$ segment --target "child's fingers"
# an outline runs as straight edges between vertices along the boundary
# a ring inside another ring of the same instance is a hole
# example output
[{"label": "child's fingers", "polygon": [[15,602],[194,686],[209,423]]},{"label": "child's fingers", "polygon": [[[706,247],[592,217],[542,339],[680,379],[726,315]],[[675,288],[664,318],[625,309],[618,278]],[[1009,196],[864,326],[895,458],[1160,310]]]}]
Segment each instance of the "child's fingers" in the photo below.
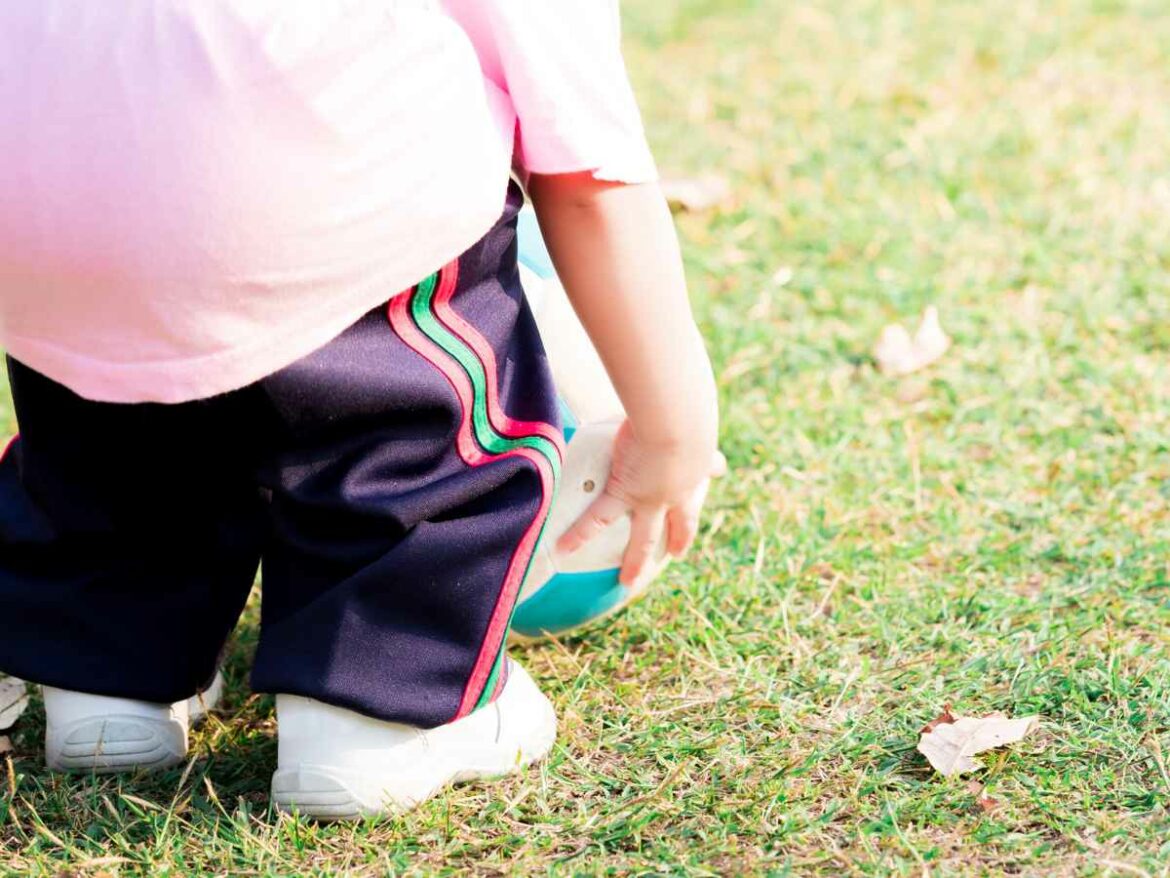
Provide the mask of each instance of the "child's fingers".
[{"label": "child's fingers", "polygon": [[668,512],[666,521],[667,531],[667,552],[676,557],[680,557],[686,554],[693,542],[698,528],[698,510],[681,507],[674,507]]},{"label": "child's fingers", "polygon": [[696,536],[702,510],[705,503],[710,485],[709,481],[703,483],[694,493],[688,502],[672,507],[668,513],[666,522],[667,532],[667,551],[675,557],[682,557],[688,551]]},{"label": "child's fingers", "polygon": [[628,586],[634,585],[645,566],[653,556],[662,539],[666,516],[664,508],[658,507],[651,510],[634,510],[631,526],[631,537],[625,553],[619,578],[622,584]]},{"label": "child's fingers", "polygon": [[556,546],[557,551],[568,554],[578,550],[629,511],[627,504],[605,491],[595,500],[581,516],[558,540]]}]

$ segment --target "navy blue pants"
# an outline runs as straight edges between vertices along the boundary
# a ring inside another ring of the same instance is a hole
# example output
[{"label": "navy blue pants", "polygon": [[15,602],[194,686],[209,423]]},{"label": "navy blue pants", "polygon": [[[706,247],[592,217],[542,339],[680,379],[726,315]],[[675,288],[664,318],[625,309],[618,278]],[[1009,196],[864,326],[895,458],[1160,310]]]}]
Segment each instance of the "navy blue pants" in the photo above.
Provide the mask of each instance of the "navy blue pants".
[{"label": "navy blue pants", "polygon": [[262,622],[252,678],[255,690],[303,695],[376,717],[430,727],[464,715],[497,695],[504,682],[503,650],[512,607],[551,501],[560,456],[555,398],[541,343],[518,282],[515,230],[515,191],[500,223],[455,263],[409,292],[391,298],[325,347],[252,386],[211,399],[176,405],[89,402],[14,360],[8,363],[20,434],[0,463],[0,670],[31,681],[74,690],[160,702],[186,699],[209,679],[262,564]]}]

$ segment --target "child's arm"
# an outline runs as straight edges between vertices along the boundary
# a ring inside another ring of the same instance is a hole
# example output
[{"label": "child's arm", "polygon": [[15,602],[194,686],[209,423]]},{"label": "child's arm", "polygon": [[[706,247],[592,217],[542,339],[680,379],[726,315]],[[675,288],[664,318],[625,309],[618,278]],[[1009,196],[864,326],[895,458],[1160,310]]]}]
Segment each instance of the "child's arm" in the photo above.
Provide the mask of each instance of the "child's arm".
[{"label": "child's arm", "polygon": [[627,411],[628,420],[618,435],[612,472],[604,493],[558,543],[560,551],[574,551],[623,514],[632,515],[632,533],[620,576],[623,583],[633,583],[666,529],[668,550],[677,556],[685,552],[695,536],[706,480],[721,473],[724,464],[717,450],[718,405],[710,362],[689,305],[677,238],[665,200],[657,184],[624,185],[597,181],[588,173],[532,176],[528,184],[545,239],[567,293],[599,353]]}]

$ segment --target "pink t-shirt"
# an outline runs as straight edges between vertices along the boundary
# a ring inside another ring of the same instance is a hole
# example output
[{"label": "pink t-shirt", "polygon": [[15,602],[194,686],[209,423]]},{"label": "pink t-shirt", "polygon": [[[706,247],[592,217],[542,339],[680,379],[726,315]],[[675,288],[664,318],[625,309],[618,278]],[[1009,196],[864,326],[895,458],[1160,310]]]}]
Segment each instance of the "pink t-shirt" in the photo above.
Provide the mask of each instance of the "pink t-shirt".
[{"label": "pink t-shirt", "polygon": [[605,179],[642,183],[656,175],[621,56],[617,0],[21,0],[0,5],[0,348],[89,399],[178,402],[215,395],[254,382],[321,346],[378,304],[420,280],[473,244],[499,217],[511,168],[540,173],[590,171]]}]

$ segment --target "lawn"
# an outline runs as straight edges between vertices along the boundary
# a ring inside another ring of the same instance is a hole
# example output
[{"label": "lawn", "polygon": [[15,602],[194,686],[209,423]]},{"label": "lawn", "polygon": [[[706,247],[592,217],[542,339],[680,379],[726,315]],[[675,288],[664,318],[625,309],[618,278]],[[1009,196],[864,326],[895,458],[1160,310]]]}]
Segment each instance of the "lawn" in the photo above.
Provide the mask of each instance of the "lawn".
[{"label": "lawn", "polygon": [[[191,764],[158,778],[60,779],[39,764],[40,710],[34,706],[7,769],[0,757],[0,872],[7,875],[309,875],[419,873],[918,875],[1170,875],[1170,62],[1170,19],[1162,0],[627,0],[628,55],[662,168],[675,175],[724,174],[733,190],[726,206],[679,216],[695,301],[716,362],[724,409],[722,443],[735,473],[717,487],[695,557],[674,567],[650,598],[598,632],[517,653],[557,703],[563,732],[549,763],[501,786],[463,788],[394,823],[320,827],[273,815],[266,802],[275,746],[271,699],[249,694],[245,678],[257,620],[252,608],[226,666],[232,683],[225,710],[196,736]],[[915,751],[919,728],[949,702],[961,713],[1040,714],[1040,733],[991,756],[976,778],[998,805],[981,809],[968,779],[941,779]],[[884,323],[913,320],[926,304],[937,304],[956,345],[938,365],[902,380],[880,376],[869,353]],[[0,436],[14,429],[11,408],[0,394]]]}]

